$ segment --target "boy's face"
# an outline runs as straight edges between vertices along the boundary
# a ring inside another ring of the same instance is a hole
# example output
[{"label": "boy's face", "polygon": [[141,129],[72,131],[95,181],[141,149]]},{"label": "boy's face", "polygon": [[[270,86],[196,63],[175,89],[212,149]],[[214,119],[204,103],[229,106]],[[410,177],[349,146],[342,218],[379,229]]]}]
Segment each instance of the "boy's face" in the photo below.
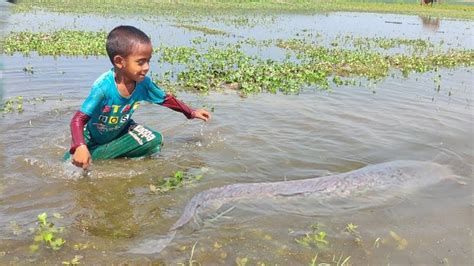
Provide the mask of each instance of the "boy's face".
[{"label": "boy's face", "polygon": [[150,67],[149,63],[152,55],[152,48],[151,44],[137,44],[134,48],[132,53],[125,57],[120,56],[116,56],[114,59],[116,67],[118,67],[125,77],[136,82],[142,81],[145,77]]}]

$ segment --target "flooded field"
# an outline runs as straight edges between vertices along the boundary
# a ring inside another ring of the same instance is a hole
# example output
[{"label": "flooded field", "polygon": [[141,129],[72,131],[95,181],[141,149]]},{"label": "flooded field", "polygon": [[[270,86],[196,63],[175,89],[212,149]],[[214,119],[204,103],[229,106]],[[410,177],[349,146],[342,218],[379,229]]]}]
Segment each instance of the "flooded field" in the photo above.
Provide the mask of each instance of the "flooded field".
[{"label": "flooded field", "polygon": [[[203,93],[179,90],[178,73],[188,71],[186,64],[167,61],[161,49],[153,56],[151,74],[158,80],[168,72],[172,72],[170,83],[179,98],[195,107],[203,107],[213,112],[213,119],[208,124],[186,119],[183,115],[159,106],[143,104],[134,116],[134,120],[162,132],[165,145],[160,156],[138,160],[124,159],[94,162],[90,176],[86,176],[71,164],[60,160],[70,144],[69,120],[88,94],[91,85],[97,77],[111,67],[109,59],[101,55],[58,56],[16,53],[2,55],[3,102],[10,102],[10,109],[1,113],[0,156],[0,264],[58,264],[62,263],[156,265],[196,264],[207,265],[301,265],[327,263],[334,265],[467,265],[473,260],[472,201],[472,182],[474,162],[473,85],[472,63],[418,70],[394,67],[390,58],[388,71],[373,79],[369,76],[340,75],[342,82],[330,75],[329,88],[322,88],[318,82],[297,83],[299,90],[292,93],[284,90],[242,93],[224,86],[215,86]],[[238,44],[239,51],[273,64],[286,60],[297,65],[312,60],[286,48],[302,40],[328,48],[335,47],[358,51],[354,40],[364,43],[387,38],[393,40],[422,40],[422,46],[442,54],[461,49],[472,56],[474,22],[403,15],[367,13],[267,14],[186,17],[135,15],[104,16],[91,14],[55,13],[37,10],[2,16],[3,35],[19,32],[52,32],[60,30],[107,31],[119,24],[135,25],[150,35],[155,47],[194,47],[198,53],[207,53],[213,47],[225,48]],[[200,191],[229,184],[297,180],[346,172],[368,166],[398,160],[412,160],[432,162],[448,167],[456,178],[443,180],[414,191],[384,191],[380,193],[358,195],[357,191],[346,201],[336,198],[325,200],[313,195],[290,197],[261,197],[232,202],[216,210],[200,212],[193,221],[177,231],[172,239],[167,231],[179,218],[189,200]],[[52,245],[34,240],[36,234],[45,232],[41,220],[46,224],[53,223],[54,236],[65,241],[56,251]],[[365,48],[379,51],[385,59],[400,54],[411,54],[418,46],[405,45]],[[169,180],[183,174],[187,182],[170,189],[163,189],[164,180]],[[47,220],[37,217],[45,211],[48,215]]]}]

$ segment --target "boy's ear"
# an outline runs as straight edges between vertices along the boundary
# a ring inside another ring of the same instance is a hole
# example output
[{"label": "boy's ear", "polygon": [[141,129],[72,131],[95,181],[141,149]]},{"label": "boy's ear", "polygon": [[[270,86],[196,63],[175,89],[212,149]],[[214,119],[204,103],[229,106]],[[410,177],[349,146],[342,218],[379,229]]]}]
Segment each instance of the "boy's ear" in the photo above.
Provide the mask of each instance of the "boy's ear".
[{"label": "boy's ear", "polygon": [[119,55],[115,55],[117,56],[114,56],[113,60],[114,64],[117,68],[122,69],[124,66],[124,61],[125,61],[123,57]]}]

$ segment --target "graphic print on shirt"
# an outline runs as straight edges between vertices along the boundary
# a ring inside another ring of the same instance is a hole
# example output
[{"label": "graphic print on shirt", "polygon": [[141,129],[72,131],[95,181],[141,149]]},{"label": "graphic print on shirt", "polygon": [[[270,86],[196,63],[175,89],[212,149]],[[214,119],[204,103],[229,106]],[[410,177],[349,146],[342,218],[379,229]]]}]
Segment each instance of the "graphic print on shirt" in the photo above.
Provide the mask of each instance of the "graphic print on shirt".
[{"label": "graphic print on shirt", "polygon": [[121,123],[123,123],[127,122],[130,116],[129,114],[124,114],[126,115],[123,115],[121,119]]},{"label": "graphic print on shirt", "polygon": [[107,105],[105,105],[102,109],[102,113],[109,113],[111,111],[111,107]]},{"label": "graphic print on shirt", "polygon": [[108,118],[108,117],[104,115],[100,115],[98,119],[100,122],[105,123],[107,122]]},{"label": "graphic print on shirt", "polygon": [[121,113],[128,113],[129,112],[131,108],[129,104],[128,104],[122,109]]},{"label": "graphic print on shirt", "polygon": [[104,105],[101,109],[102,113],[99,115],[97,123],[93,123],[99,133],[102,134],[113,131],[122,129],[122,125],[126,124],[129,120],[131,116],[131,111],[136,109],[139,105],[139,102],[136,102],[132,104],[120,105]]}]

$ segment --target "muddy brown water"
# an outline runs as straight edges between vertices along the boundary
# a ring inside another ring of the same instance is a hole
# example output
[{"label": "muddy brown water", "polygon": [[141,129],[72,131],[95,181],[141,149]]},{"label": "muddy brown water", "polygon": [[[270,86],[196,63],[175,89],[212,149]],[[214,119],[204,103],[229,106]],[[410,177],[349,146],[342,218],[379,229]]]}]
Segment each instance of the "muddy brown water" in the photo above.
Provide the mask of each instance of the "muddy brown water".
[{"label": "muddy brown water", "polygon": [[[95,162],[90,177],[82,177],[81,172],[60,158],[69,144],[69,120],[86,96],[93,81],[111,66],[105,57],[75,58],[12,55],[3,57],[3,97],[45,97],[45,103],[25,104],[23,114],[8,114],[1,117],[0,154],[1,163],[0,190],[0,264],[58,264],[80,254],[82,264],[120,263],[137,264],[167,264],[188,263],[194,243],[193,259],[203,265],[231,265],[246,259],[251,266],[259,263],[291,265],[308,265],[317,253],[319,262],[336,263],[340,256],[355,265],[408,264],[436,264],[465,265],[472,262],[472,225],[473,113],[472,68],[461,68],[434,73],[412,74],[406,79],[397,76],[388,78],[374,87],[337,87],[330,93],[307,87],[298,95],[260,94],[242,98],[230,91],[202,95],[179,93],[178,97],[195,107],[214,108],[213,120],[207,124],[187,120],[180,114],[154,105],[142,105],[134,116],[135,120],[161,131],[166,143],[159,157],[140,160],[125,159]],[[377,204],[364,203],[363,199],[354,199],[354,207],[344,211],[337,210],[337,202],[318,202],[316,198],[271,199],[237,202],[230,211],[218,217],[215,212],[200,214],[201,221],[178,231],[171,244],[158,254],[131,254],[126,251],[147,241],[161,238],[179,217],[188,200],[198,192],[217,186],[242,182],[263,182],[300,179],[350,171],[364,166],[401,159],[432,161],[448,165],[463,182],[446,181],[409,194],[402,193],[391,199],[380,198]],[[472,22],[441,20],[437,30],[424,27],[420,18],[411,16],[347,13],[335,13],[324,15],[287,15],[261,18],[269,23],[239,28],[209,20],[204,22],[245,37],[279,38],[291,36],[294,29],[309,28],[330,36],[349,33],[358,36],[388,36],[406,38],[418,37],[435,41],[445,40],[455,47],[472,48]],[[173,18],[157,18],[151,21],[129,18],[94,18],[104,23],[92,23],[89,16],[37,12],[26,15],[16,14],[3,21],[5,30],[46,30],[60,28],[106,29],[117,24],[134,23],[155,36],[169,32],[166,45],[182,45],[203,34],[173,27]],[[65,246],[58,252],[41,247],[35,254],[28,251],[35,235],[28,229],[37,227],[36,216],[42,212],[62,214],[63,219],[52,219],[57,226],[65,226]],[[194,175],[203,174],[203,179],[166,193],[152,193],[149,187],[178,170]],[[297,243],[315,223],[327,234],[328,245],[324,248],[305,247]],[[357,223],[362,242],[357,244],[354,236],[343,230],[348,223]],[[263,50],[262,54],[278,58],[278,50]],[[434,80],[441,73],[441,90],[436,92]],[[35,73],[26,73],[21,69],[30,63]],[[27,24],[27,16],[37,18],[38,24]],[[407,241],[396,240],[391,231]],[[83,249],[73,248],[80,243],[87,246]],[[402,20],[402,24],[385,23]]]}]

